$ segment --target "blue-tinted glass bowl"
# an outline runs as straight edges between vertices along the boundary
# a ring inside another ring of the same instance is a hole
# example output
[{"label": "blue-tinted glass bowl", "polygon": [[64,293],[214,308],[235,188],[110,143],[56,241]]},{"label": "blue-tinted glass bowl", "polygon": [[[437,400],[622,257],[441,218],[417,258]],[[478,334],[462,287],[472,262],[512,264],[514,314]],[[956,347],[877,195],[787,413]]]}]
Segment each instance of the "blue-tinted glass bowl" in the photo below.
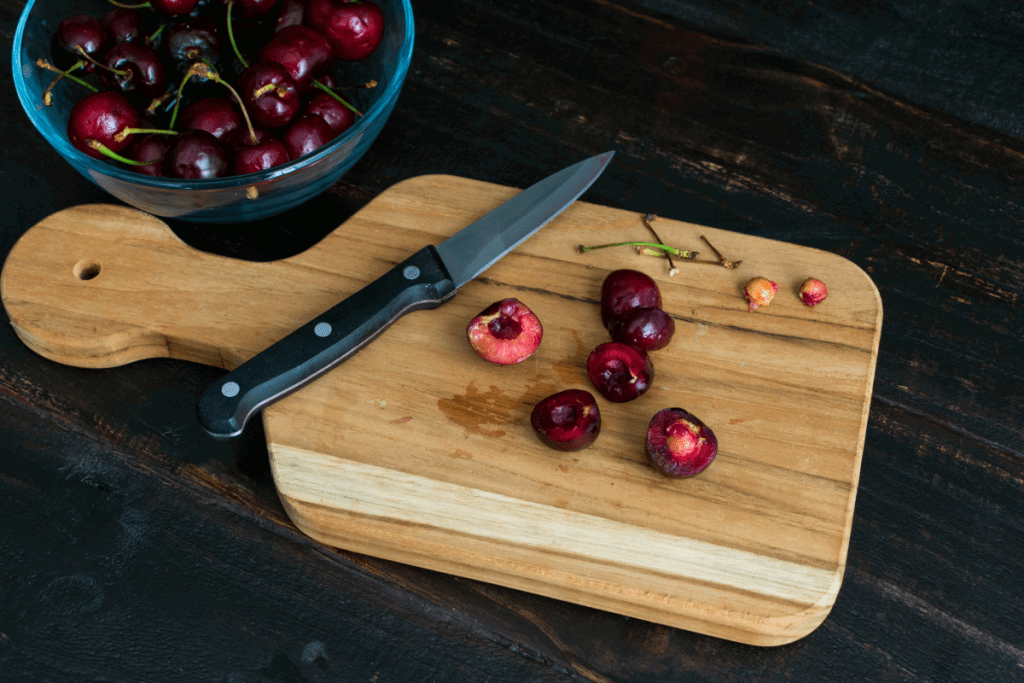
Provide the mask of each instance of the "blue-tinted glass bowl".
[{"label": "blue-tinted glass bowl", "polygon": [[[51,61],[50,40],[59,21],[72,14],[88,14],[100,19],[114,7],[106,0],[30,0],[22,13],[16,31],[13,50],[13,74],[18,96],[31,121],[58,153],[85,177],[123,202],[154,215],[199,222],[230,223],[250,221],[277,214],[298,205],[329,187],[360,159],[379,134],[395,105],[411,60],[414,38],[414,26],[410,0],[375,0],[385,14],[384,42],[368,59],[350,64],[335,62],[335,73],[339,83],[354,84],[376,79],[378,87],[357,92],[354,103],[364,114],[355,125],[324,147],[288,164],[258,173],[213,180],[179,180],[148,177],[129,170],[117,163],[96,160],[72,147],[65,132],[70,108],[88,92],[76,84],[64,81],[56,88],[53,106],[43,107],[41,94],[56,75],[35,65],[39,57]],[[253,186],[258,191],[255,199],[248,198]]]}]

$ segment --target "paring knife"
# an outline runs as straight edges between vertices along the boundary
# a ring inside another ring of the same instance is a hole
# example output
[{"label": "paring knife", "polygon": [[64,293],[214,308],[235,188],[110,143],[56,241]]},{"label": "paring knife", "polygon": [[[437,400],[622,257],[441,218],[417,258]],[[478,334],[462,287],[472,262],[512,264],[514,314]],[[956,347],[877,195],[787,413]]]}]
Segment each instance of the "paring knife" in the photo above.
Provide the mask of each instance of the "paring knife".
[{"label": "paring knife", "polygon": [[228,440],[241,434],[248,419],[263,408],[313,381],[366,345],[401,316],[414,310],[436,308],[451,298],[460,286],[468,283],[571,205],[601,175],[615,153],[610,151],[580,162],[536,183],[435,247],[428,245],[372,283],[293,332],[233,370],[206,389],[197,406],[199,422],[212,437]]}]

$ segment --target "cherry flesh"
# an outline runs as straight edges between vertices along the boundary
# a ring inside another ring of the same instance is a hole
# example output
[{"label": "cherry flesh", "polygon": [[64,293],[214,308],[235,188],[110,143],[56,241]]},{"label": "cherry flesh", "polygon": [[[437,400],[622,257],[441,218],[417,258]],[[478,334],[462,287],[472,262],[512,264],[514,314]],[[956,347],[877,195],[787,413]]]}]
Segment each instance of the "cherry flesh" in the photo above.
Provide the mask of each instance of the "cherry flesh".
[{"label": "cherry flesh", "polygon": [[521,302],[514,298],[508,298],[492,304],[471,320],[466,330],[470,345],[476,353],[486,360],[501,365],[510,365],[522,362],[532,355],[539,345],[543,335],[543,328],[537,316]]},{"label": "cherry flesh", "polygon": [[105,54],[102,62],[108,69],[99,69],[99,76],[104,85],[113,90],[119,90],[130,96],[136,95],[147,100],[160,96],[166,92],[168,84],[166,70],[156,51],[142,43],[134,42],[119,42],[110,47]]},{"label": "cherry flesh", "polygon": [[245,123],[241,113],[234,101],[224,97],[211,97],[196,101],[182,111],[180,121],[183,130],[204,130],[221,141],[229,134],[238,129],[245,129]]},{"label": "cherry flesh", "polygon": [[655,282],[646,274],[633,270],[624,269],[612,272],[605,279],[602,285],[601,302],[601,316],[603,325],[607,328],[615,319],[636,308],[644,307],[653,308],[661,308],[662,302],[660,292]]},{"label": "cherry flesh", "polygon": [[214,136],[204,130],[193,130],[181,133],[175,136],[165,159],[164,172],[169,177],[183,179],[203,179],[224,177],[230,173],[230,161],[227,151]]},{"label": "cherry flesh", "polygon": [[291,159],[297,159],[318,149],[335,137],[329,125],[320,117],[314,114],[303,114],[289,125],[281,139],[284,144]]},{"label": "cherry flesh", "polygon": [[642,395],[650,388],[654,374],[653,364],[648,354],[642,349],[617,342],[607,342],[596,347],[587,359],[587,374],[596,389],[608,400],[618,403],[628,402]]},{"label": "cherry flesh", "polygon": [[383,40],[384,28],[384,14],[377,5],[367,0],[310,0],[307,10],[307,23],[327,38],[333,47],[335,59],[352,62],[361,60],[372,54]]},{"label": "cherry flesh", "polygon": [[613,319],[608,328],[614,341],[632,345],[649,352],[662,349],[668,345],[675,331],[675,325],[673,319],[660,308],[641,307],[632,310],[621,317]]},{"label": "cherry flesh", "polygon": [[329,69],[334,58],[331,45],[324,36],[308,26],[290,26],[279,31],[259,50],[258,57],[259,61],[275,62],[285,67],[301,94],[308,90],[314,78],[323,74]]},{"label": "cherry flesh", "polygon": [[537,403],[531,413],[531,425],[540,440],[551,448],[564,451],[578,451],[592,444],[599,435],[601,426],[601,416],[594,396],[588,391],[577,389],[570,389],[549,396]]},{"label": "cherry flesh", "polygon": [[131,134],[119,140],[116,136],[126,128],[138,128],[141,119],[140,115],[123,94],[111,91],[104,91],[91,94],[80,100],[72,107],[69,117],[67,133],[70,141],[77,149],[97,159],[106,158],[103,154],[89,146],[87,141],[93,140],[118,153],[131,143]]},{"label": "cherry flesh", "polygon": [[[93,59],[99,61],[108,42],[107,31],[97,19],[87,15],[73,15],[62,20],[58,25],[51,39],[51,55],[54,65],[63,70],[67,70],[79,61],[85,59],[80,49]],[[93,73],[96,66],[92,63],[87,61],[81,69],[87,73]]]},{"label": "cherry flesh", "polygon": [[299,112],[301,103],[297,87],[285,67],[273,62],[256,62],[239,75],[238,88],[241,96],[253,121],[259,125],[271,129],[285,126],[295,118]]},{"label": "cherry flesh", "polygon": [[303,109],[303,114],[314,114],[322,118],[330,126],[334,138],[355,124],[355,113],[328,93],[319,92],[313,95]]},{"label": "cherry flesh", "polygon": [[700,420],[682,408],[667,408],[656,413],[649,425],[646,441],[646,452],[654,467],[667,476],[675,478],[689,477],[698,474],[707,468],[717,455],[718,441],[713,431]]}]

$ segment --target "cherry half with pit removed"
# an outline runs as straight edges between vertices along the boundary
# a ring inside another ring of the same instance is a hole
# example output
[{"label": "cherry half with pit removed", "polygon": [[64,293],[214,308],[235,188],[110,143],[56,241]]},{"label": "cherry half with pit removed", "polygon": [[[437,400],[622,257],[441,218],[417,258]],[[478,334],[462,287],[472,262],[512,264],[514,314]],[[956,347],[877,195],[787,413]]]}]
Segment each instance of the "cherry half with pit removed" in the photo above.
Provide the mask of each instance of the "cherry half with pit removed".
[{"label": "cherry half with pit removed", "polygon": [[646,452],[653,466],[659,471],[667,476],[675,478],[689,477],[700,473],[708,467],[717,455],[718,441],[713,431],[704,423],[686,410],[679,408],[667,408],[656,413],[649,424],[646,441]]},{"label": "cherry half with pit removed", "polygon": [[466,329],[468,340],[474,351],[484,359],[500,365],[510,365],[519,363],[530,357],[538,347],[543,335],[543,328],[537,316],[521,302],[514,298],[507,298],[492,304],[471,320]]},{"label": "cherry half with pit removed", "polygon": [[609,401],[620,403],[634,400],[649,390],[654,376],[654,367],[648,354],[642,349],[618,342],[607,342],[596,347],[589,356],[587,362],[587,374],[596,389]]},{"label": "cherry half with pit removed", "polygon": [[578,451],[592,444],[599,435],[601,427],[601,417],[595,398],[590,392],[579,389],[568,389],[546,397],[536,404],[531,413],[531,425],[540,440],[553,449],[565,451]]}]

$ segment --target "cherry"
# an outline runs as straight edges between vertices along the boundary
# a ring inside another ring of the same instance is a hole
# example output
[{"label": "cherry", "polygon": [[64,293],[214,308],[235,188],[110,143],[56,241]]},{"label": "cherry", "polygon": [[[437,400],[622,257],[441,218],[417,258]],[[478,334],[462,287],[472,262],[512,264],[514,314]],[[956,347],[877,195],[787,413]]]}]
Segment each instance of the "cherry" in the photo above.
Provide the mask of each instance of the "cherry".
[{"label": "cherry", "polygon": [[588,391],[577,389],[570,389],[549,396],[537,403],[531,413],[531,425],[542,442],[554,449],[565,451],[578,451],[592,444],[599,435],[601,426],[601,416],[594,396]]},{"label": "cherry", "polygon": [[542,325],[536,315],[516,298],[508,298],[492,304],[471,320],[466,329],[470,345],[485,360],[501,365],[510,365],[522,362],[534,352],[540,344],[543,334]]},{"label": "cherry", "polygon": [[367,0],[309,0],[307,11],[307,23],[327,38],[333,46],[336,59],[350,62],[362,60],[374,52],[383,40],[384,28],[384,14],[377,5]]},{"label": "cherry", "polygon": [[355,122],[355,113],[328,93],[318,92],[310,98],[303,110],[303,114],[314,114],[321,117],[330,127],[335,137],[351,127]]},{"label": "cherry", "polygon": [[624,269],[612,272],[605,279],[602,285],[601,300],[601,319],[607,329],[614,319],[622,316],[630,310],[641,307],[661,308],[662,303],[660,293],[655,282],[646,274],[633,270]]},{"label": "cherry", "polygon": [[67,70],[83,59],[85,63],[81,68],[85,73],[94,73],[95,65],[84,56],[83,52],[94,60],[99,60],[108,42],[107,31],[97,19],[87,15],[73,15],[62,20],[58,25],[51,39],[51,55],[55,66],[62,70]]},{"label": "cherry", "polygon": [[210,64],[215,64],[219,61],[220,49],[220,37],[217,25],[207,16],[202,15],[179,22],[169,30],[166,40],[166,48],[171,58],[178,66],[181,71],[186,71],[191,63],[198,60],[203,60]]},{"label": "cherry", "polygon": [[265,16],[275,7],[277,0],[230,0],[233,5],[233,11],[240,17],[251,19],[259,19]]},{"label": "cherry", "polygon": [[303,114],[291,123],[282,137],[283,142],[291,159],[297,159],[318,149],[335,137],[331,128],[323,119],[315,114]]},{"label": "cherry", "polygon": [[156,51],[142,43],[132,42],[118,42],[109,48],[103,58],[103,64],[108,68],[99,70],[100,79],[106,87],[122,91],[127,94],[136,94],[147,99],[155,98],[165,93],[167,89],[167,76],[165,68]]},{"label": "cherry", "polygon": [[587,374],[597,390],[608,400],[619,403],[630,401],[645,393],[650,387],[653,380],[654,368],[649,356],[644,350],[617,342],[607,342],[596,347],[587,359]]},{"label": "cherry", "polygon": [[153,10],[162,15],[170,17],[188,15],[192,13],[199,4],[199,0],[149,0],[151,6]]},{"label": "cherry", "polygon": [[141,42],[145,39],[142,16],[135,9],[118,7],[114,9],[104,16],[101,23],[108,32],[111,41],[115,43],[126,42]]},{"label": "cherry", "polygon": [[700,420],[682,408],[667,408],[656,413],[649,424],[646,441],[646,451],[653,465],[666,476],[677,478],[693,476],[701,472],[708,467],[717,455],[718,441],[713,431]]},{"label": "cherry", "polygon": [[237,106],[233,101],[225,97],[210,97],[196,101],[183,110],[181,114],[180,122],[182,130],[204,130],[220,140],[237,129],[245,129],[244,122],[242,115]]},{"label": "cherry", "polygon": [[[258,172],[290,162],[288,150],[281,141],[262,128],[254,128],[252,134],[248,129],[243,127],[226,136],[225,141],[228,148],[232,154],[233,168],[235,173],[239,175]],[[251,138],[254,133],[256,137],[256,142]]]},{"label": "cherry", "polygon": [[330,68],[334,58],[331,44],[327,39],[315,30],[307,26],[290,26],[279,31],[259,50],[258,57],[259,61],[275,62],[285,67],[295,83],[300,93],[307,92],[314,78],[323,74]]},{"label": "cherry", "polygon": [[164,177],[164,160],[173,140],[173,136],[162,134],[145,134],[135,136],[131,143],[125,151],[124,156],[135,161],[151,161],[152,163],[141,165],[129,165],[129,169],[149,176],[158,177]]},{"label": "cherry", "polygon": [[115,152],[119,152],[129,145],[131,136],[123,133],[126,129],[137,128],[141,118],[138,112],[123,94],[110,91],[103,91],[86,96],[72,107],[69,117],[67,132],[70,141],[76,148],[92,157],[99,159],[105,158],[103,154],[88,144],[90,140],[102,145]]},{"label": "cherry", "polygon": [[274,31],[278,32],[285,28],[290,26],[303,25],[305,21],[306,8],[304,0],[281,0],[275,26]]},{"label": "cherry", "polygon": [[252,119],[261,126],[272,129],[284,126],[294,119],[299,112],[301,105],[299,94],[294,82],[284,67],[274,62],[257,62],[243,71],[238,80],[238,88],[241,96]]},{"label": "cherry", "polygon": [[204,130],[192,130],[175,135],[165,158],[164,171],[168,177],[187,179],[203,179],[224,177],[230,173],[230,163],[227,151],[214,136]]},{"label": "cherry", "polygon": [[640,307],[628,312],[620,317],[613,319],[608,328],[614,341],[632,345],[647,351],[653,351],[663,349],[670,342],[675,330],[674,320],[660,308]]}]

